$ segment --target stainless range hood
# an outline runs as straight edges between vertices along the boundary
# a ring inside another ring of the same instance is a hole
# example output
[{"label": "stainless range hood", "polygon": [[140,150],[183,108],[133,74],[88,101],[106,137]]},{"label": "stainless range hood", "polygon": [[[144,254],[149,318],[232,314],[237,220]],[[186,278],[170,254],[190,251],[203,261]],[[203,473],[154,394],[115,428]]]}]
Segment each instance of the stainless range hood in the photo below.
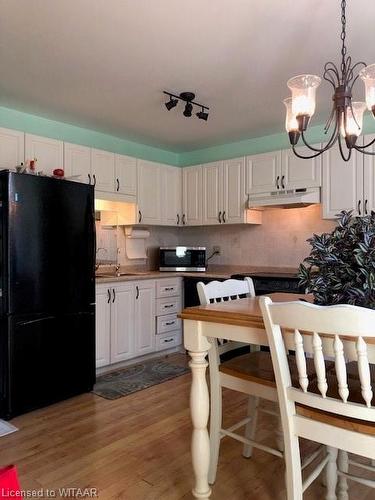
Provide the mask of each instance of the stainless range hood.
[{"label": "stainless range hood", "polygon": [[307,206],[314,204],[320,203],[321,199],[320,194],[320,188],[304,188],[300,189],[294,189],[279,191],[274,191],[267,193],[262,193],[249,195],[247,203],[247,208],[251,209],[254,208],[295,208]]}]

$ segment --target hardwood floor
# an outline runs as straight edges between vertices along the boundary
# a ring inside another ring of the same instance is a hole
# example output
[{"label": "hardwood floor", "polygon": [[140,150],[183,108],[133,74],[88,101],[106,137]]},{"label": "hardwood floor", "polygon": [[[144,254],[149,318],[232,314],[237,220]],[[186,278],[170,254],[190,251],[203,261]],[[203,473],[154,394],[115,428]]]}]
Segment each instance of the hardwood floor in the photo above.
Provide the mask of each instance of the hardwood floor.
[{"label": "hardwood floor", "polygon": [[[62,498],[58,488],[97,488],[99,498],[103,500],[168,500],[191,499],[192,475],[190,456],[190,437],[191,429],[188,405],[190,382],[189,374],[114,401],[109,401],[92,394],[86,394],[35,412],[13,419],[12,423],[21,429],[17,432],[0,438],[0,465],[13,463],[18,466],[22,489],[51,489],[56,491],[56,498]],[[220,462],[217,481],[213,488],[212,500],[281,500],[285,498],[283,461],[255,449],[252,459],[244,459],[241,455],[241,444],[227,438],[222,443]],[[237,419],[245,413],[247,398],[227,390],[224,395],[225,413]],[[349,486],[352,500],[369,500],[374,497],[374,490],[353,483]],[[304,500],[324,499],[324,490],[318,480],[305,494]],[[273,433],[274,421],[270,415],[262,420],[259,431],[265,438]]]}]

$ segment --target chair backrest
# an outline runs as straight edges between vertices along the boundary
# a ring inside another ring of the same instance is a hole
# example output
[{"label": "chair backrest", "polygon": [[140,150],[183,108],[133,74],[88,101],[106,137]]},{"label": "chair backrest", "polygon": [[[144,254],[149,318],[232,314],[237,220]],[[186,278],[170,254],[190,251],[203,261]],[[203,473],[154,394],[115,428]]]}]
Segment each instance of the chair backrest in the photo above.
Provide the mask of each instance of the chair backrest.
[{"label": "chair backrest", "polygon": [[[332,413],[375,422],[375,408],[372,404],[373,394],[368,351],[370,355],[370,361],[375,362],[374,346],[375,340],[375,310],[349,305],[319,306],[303,302],[273,303],[269,297],[261,297],[260,302],[269,342],[280,402],[286,411],[293,415],[295,402]],[[347,360],[353,358],[354,351],[356,363],[352,363],[350,377],[357,380],[360,387],[360,401],[353,403],[348,385]],[[294,349],[300,388],[293,387],[287,355],[287,349]],[[315,374],[308,378],[306,365],[306,352],[313,355]],[[330,376],[331,371],[327,374],[325,356],[333,357],[335,377]],[[309,391],[309,385],[313,387],[314,392]]]},{"label": "chair backrest", "polygon": [[250,297],[255,296],[255,292],[253,282],[251,278],[245,276],[244,280],[229,279],[222,282],[216,281],[212,281],[207,284],[200,282],[197,283],[197,289],[201,305],[206,305],[213,302],[220,302],[224,300],[232,300],[239,299],[241,294]]}]

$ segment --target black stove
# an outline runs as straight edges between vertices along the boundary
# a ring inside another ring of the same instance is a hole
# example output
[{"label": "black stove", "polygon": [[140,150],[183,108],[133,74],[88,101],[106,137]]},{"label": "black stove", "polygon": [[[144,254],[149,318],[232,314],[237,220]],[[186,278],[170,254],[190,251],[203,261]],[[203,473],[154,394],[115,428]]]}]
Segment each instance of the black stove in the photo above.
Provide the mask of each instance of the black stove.
[{"label": "black stove", "polygon": [[242,279],[247,276],[253,279],[255,291],[256,295],[265,295],[271,293],[279,292],[296,293],[296,294],[305,293],[304,288],[299,283],[300,279],[298,278],[297,273],[287,272],[265,272],[251,273],[241,273],[232,275],[231,278],[238,279]]}]

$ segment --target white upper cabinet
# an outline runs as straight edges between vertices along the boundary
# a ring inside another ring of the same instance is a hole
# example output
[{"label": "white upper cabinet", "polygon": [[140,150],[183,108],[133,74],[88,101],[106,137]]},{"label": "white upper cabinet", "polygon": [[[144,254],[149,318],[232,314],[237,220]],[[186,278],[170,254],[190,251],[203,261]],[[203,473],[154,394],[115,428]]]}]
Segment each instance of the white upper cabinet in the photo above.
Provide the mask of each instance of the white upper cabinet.
[{"label": "white upper cabinet", "polygon": [[178,167],[166,166],[161,166],[162,186],[162,220],[165,225],[178,226],[182,226],[182,169]]},{"label": "white upper cabinet", "polygon": [[[321,187],[321,167],[322,157],[318,156],[314,158],[306,159],[302,159],[296,156],[291,148],[283,151],[282,160],[282,169],[280,183],[283,190],[283,185],[287,189],[295,189],[317,187]],[[297,152],[303,156],[311,156],[315,153],[305,147],[296,148]],[[312,147],[321,148],[322,144],[317,144]]]},{"label": "white upper cabinet", "polygon": [[114,153],[109,152],[102,150],[95,149],[91,149],[91,168],[94,186],[97,191],[101,191],[114,192],[115,190],[115,181],[114,183],[115,175],[115,157]]},{"label": "white upper cabinet", "polygon": [[25,133],[25,160],[28,161],[37,158],[36,171],[42,171],[47,174],[52,175],[53,171],[58,168],[64,168],[63,155],[63,142],[53,139]]},{"label": "white upper cabinet", "polygon": [[66,176],[78,176],[76,180],[84,183],[89,184],[92,182],[91,169],[91,149],[87,147],[68,143],[64,143],[64,168]]},{"label": "white upper cabinet", "polygon": [[202,198],[203,194],[202,185],[202,166],[187,167],[183,168],[183,212],[182,221],[183,225],[202,225]]},{"label": "white upper cabinet", "polygon": [[235,224],[236,223],[244,223],[246,219],[245,202],[246,202],[245,189],[245,158],[239,158],[224,161],[222,166],[223,178],[223,208],[222,219],[223,223]]},{"label": "white upper cabinet", "polygon": [[213,225],[222,223],[222,215],[224,210],[223,203],[223,165],[221,161],[202,165],[203,187],[203,210],[202,225]]},{"label": "white upper cabinet", "polygon": [[131,157],[123,155],[115,154],[115,192],[135,197],[137,194],[137,162],[136,158]]},{"label": "white upper cabinet", "polygon": [[20,132],[15,130],[0,128],[0,169],[13,169],[17,165],[18,165],[25,160],[24,149],[25,136],[24,132]]},{"label": "white upper cabinet", "polygon": [[162,218],[162,206],[161,191],[162,183],[161,166],[157,163],[139,159],[137,172],[138,174],[138,223],[143,224],[152,224],[159,225],[163,223]]},{"label": "white upper cabinet", "polygon": [[323,194],[322,198],[323,208],[323,218],[333,219],[341,210],[353,210],[355,215],[361,215],[364,209],[363,196],[363,155],[353,150],[351,158],[347,163],[341,158],[338,146],[337,145],[323,153]]},{"label": "white upper cabinet", "polygon": [[281,151],[275,151],[277,152],[266,153],[249,156],[246,157],[246,194],[264,193],[277,190],[277,186],[280,186],[281,172]]}]

